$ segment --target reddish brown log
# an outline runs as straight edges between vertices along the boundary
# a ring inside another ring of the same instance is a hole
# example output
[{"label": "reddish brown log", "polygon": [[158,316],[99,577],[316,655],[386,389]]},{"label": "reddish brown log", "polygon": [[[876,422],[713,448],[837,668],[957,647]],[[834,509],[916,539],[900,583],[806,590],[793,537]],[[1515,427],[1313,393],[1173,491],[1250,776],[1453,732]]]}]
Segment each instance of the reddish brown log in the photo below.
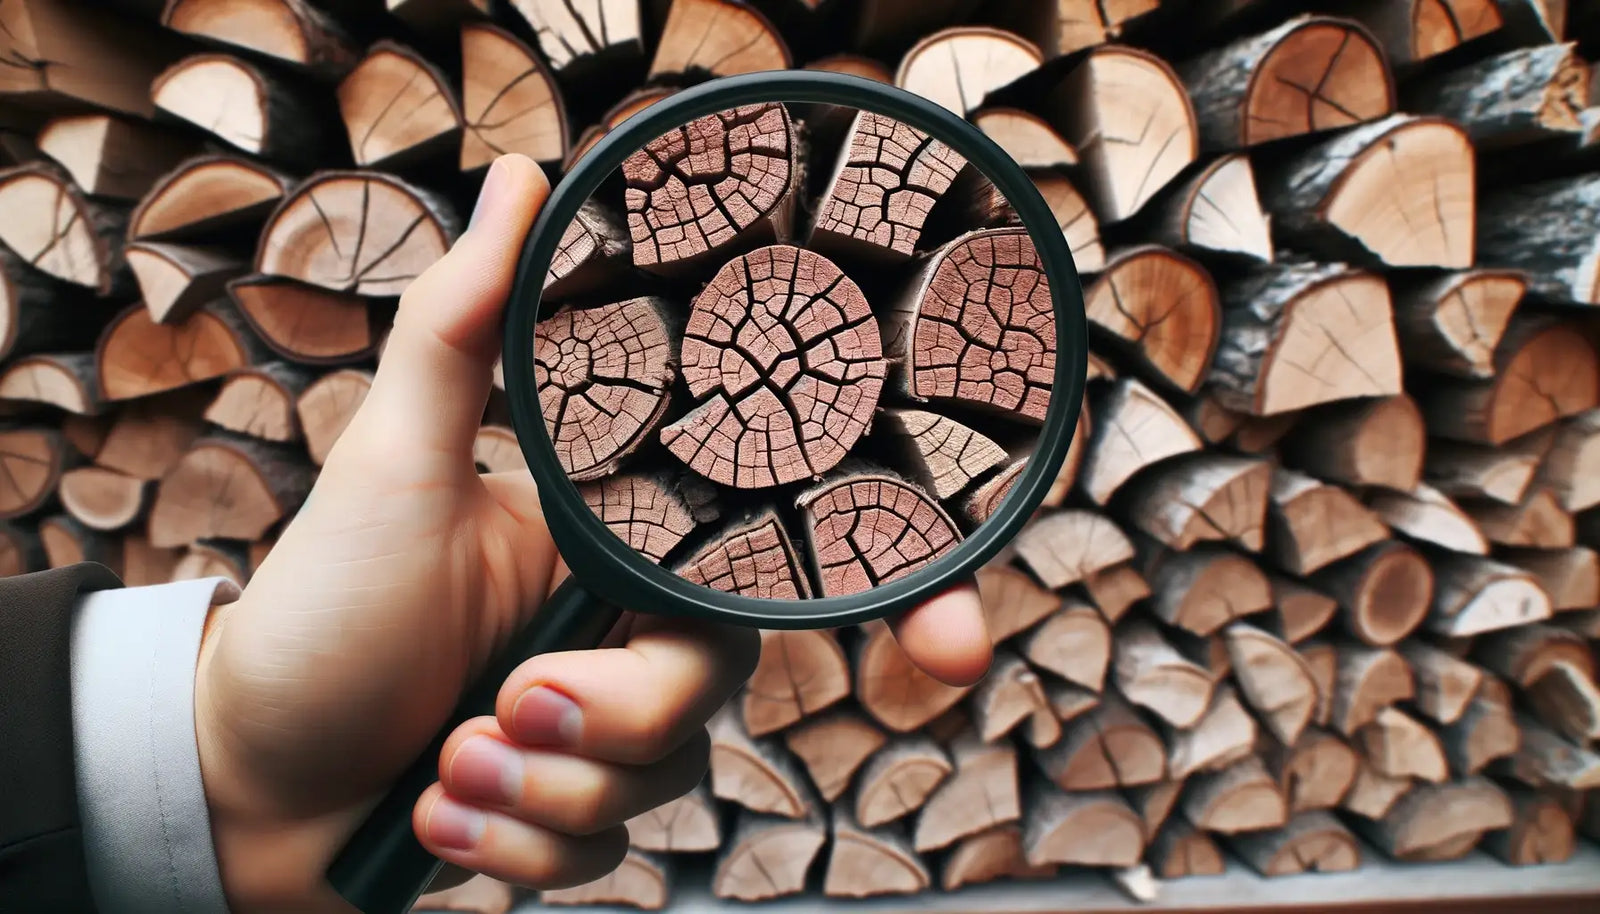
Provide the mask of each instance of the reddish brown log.
[{"label": "reddish brown log", "polygon": [[1140,359],[1159,381],[1185,392],[1194,392],[1204,380],[1217,344],[1221,320],[1217,289],[1206,270],[1198,263],[1174,251],[1151,245],[1143,245],[1113,253],[1100,276],[1085,291],[1085,309],[1090,322]]},{"label": "reddish brown log", "polygon": [[901,261],[916,251],[927,215],[937,200],[947,191],[966,163],[964,158],[946,145],[886,116],[864,111],[857,116],[846,139],[839,165],[820,198],[809,245],[825,252],[832,250]]},{"label": "reddish brown log", "polygon": [[175,324],[155,324],[147,309],[136,304],[123,311],[106,329],[98,344],[96,371],[102,399],[121,400],[143,397],[219,377],[255,362],[263,349],[232,305],[218,299]]},{"label": "reddish brown log", "polygon": [[1495,351],[1493,379],[1433,384],[1417,397],[1432,435],[1499,446],[1564,418],[1600,406],[1600,360],[1591,341],[1572,324],[1536,320],[1513,321]]},{"label": "reddish brown log", "polygon": [[1367,644],[1382,647],[1396,644],[1416,630],[1427,616],[1433,595],[1434,581],[1432,569],[1422,555],[1410,547],[1392,541],[1378,544],[1318,570],[1311,580],[1317,587],[1336,598],[1343,611],[1341,618],[1345,629]]},{"label": "reddish brown log", "polygon": [[1283,447],[1284,457],[1294,466],[1320,478],[1353,486],[1377,486],[1408,492],[1420,482],[1426,442],[1426,431],[1420,411],[1408,396],[1401,396],[1330,404],[1307,412]]},{"label": "reddish brown log", "polygon": [[948,892],[969,885],[1002,880],[1039,879],[1054,877],[1058,869],[1052,864],[1034,866],[1027,863],[1023,850],[1021,827],[1013,823],[994,827],[961,840],[944,859],[939,887]]},{"label": "reddish brown log", "polygon": [[254,440],[222,436],[200,439],[162,480],[151,509],[148,528],[151,543],[158,547],[179,546],[210,538],[253,540],[262,536],[272,525],[295,512],[310,490],[313,474],[295,453]]},{"label": "reddish brown log", "polygon": [[1396,282],[1394,305],[1396,327],[1409,364],[1461,377],[1484,378],[1493,376],[1493,355],[1513,312],[1520,301],[1527,284],[1520,272],[1508,270],[1472,269],[1424,282]]},{"label": "reddish brown log", "polygon": [[[701,523],[715,519],[716,510],[688,488],[689,482],[678,484],[665,475],[636,473],[609,476],[578,488],[590,508],[623,542],[653,561],[660,562]],[[698,583],[706,583],[696,577],[690,577]]]},{"label": "reddish brown log", "polygon": [[63,507],[75,518],[91,529],[105,531],[119,530],[139,519],[148,505],[154,489],[153,483],[99,467],[82,467],[63,473],[58,484]]},{"label": "reddish brown log", "polygon": [[1274,627],[1284,640],[1291,644],[1297,644],[1321,631],[1332,619],[1338,609],[1337,600],[1284,576],[1270,576],[1275,610]]},{"label": "reddish brown log", "polygon": [[1572,817],[1557,799],[1525,790],[1510,791],[1512,807],[1512,820],[1508,829],[1487,833],[1483,846],[1501,860],[1511,865],[1524,866],[1567,862],[1575,850],[1574,823]]},{"label": "reddish brown log", "polygon": [[265,165],[244,157],[207,154],[188,159],[154,183],[130,215],[127,234],[130,240],[168,240],[184,238],[202,238],[219,231],[260,222],[288,191],[292,181],[287,176]]},{"label": "reddish brown log", "polygon": [[1348,737],[1375,720],[1381,711],[1398,702],[1411,698],[1415,693],[1415,683],[1410,668],[1399,654],[1389,649],[1345,645],[1340,647],[1338,653],[1337,677],[1333,689],[1331,726]]},{"label": "reddish brown log", "polygon": [[1043,773],[1064,790],[1081,791],[1133,787],[1161,782],[1166,775],[1166,753],[1159,736],[1116,693],[1110,693],[1092,710],[1070,720],[1065,726],[1062,738],[1054,745],[1032,754]]},{"label": "reddish brown log", "polygon": [[238,278],[228,284],[229,296],[250,327],[270,349],[284,358],[307,365],[335,365],[360,361],[373,356],[378,346],[378,330],[369,312],[366,300],[354,295],[336,292],[286,279],[256,275]]},{"label": "reddish brown log", "polygon": [[1297,574],[1308,574],[1342,558],[1350,556],[1388,536],[1388,529],[1378,517],[1342,488],[1325,484],[1293,471],[1277,469],[1273,474],[1268,515],[1268,554],[1284,569]]},{"label": "reddish brown log", "polygon": [[1362,21],[1380,41],[1391,61],[1397,65],[1420,62],[1446,52],[1464,43],[1496,31],[1502,27],[1503,19],[1495,0],[1407,0],[1391,3],[1380,0],[1365,0],[1354,5],[1351,14]]},{"label": "reddish brown log", "polygon": [[1269,462],[1210,453],[1179,456],[1151,469],[1130,486],[1126,510],[1135,524],[1170,548],[1184,551],[1201,541],[1231,541],[1250,551],[1259,551],[1263,544],[1264,521],[1272,469]]},{"label": "reddish brown log", "polygon": [[903,409],[886,409],[880,413],[880,428],[893,436],[901,459],[914,473],[915,478],[939,500],[948,499],[965,489],[975,478],[1007,461],[1008,457],[1004,449],[987,437],[951,418],[923,410]]},{"label": "reddish brown log", "polygon": [[857,593],[904,576],[928,564],[954,548],[961,537],[952,520],[927,494],[906,482],[880,473],[845,473],[801,494],[795,503],[803,513],[807,541],[814,555],[820,594],[827,596]]},{"label": "reddish brown log", "polygon": [[1532,489],[1519,504],[1509,505],[1493,502],[1462,501],[1462,507],[1492,544],[1510,547],[1527,547],[1543,549],[1560,549],[1572,547],[1577,539],[1572,515],[1562,508],[1554,495],[1546,489]]},{"label": "reddish brown log", "polygon": [[0,520],[8,520],[32,513],[47,504],[55,492],[68,458],[64,440],[57,431],[40,428],[0,429]]},{"label": "reddish brown log", "polygon": [[679,571],[687,580],[720,590],[766,599],[800,599],[810,596],[812,587],[796,550],[778,517],[769,510],[748,519],[734,523],[683,563]]},{"label": "reddish brown log", "polygon": [[1290,814],[1337,808],[1356,778],[1359,765],[1358,755],[1337,736],[1317,728],[1304,730],[1292,747],[1274,739],[1267,740],[1261,751],[1262,761],[1277,780],[1287,800]]}]

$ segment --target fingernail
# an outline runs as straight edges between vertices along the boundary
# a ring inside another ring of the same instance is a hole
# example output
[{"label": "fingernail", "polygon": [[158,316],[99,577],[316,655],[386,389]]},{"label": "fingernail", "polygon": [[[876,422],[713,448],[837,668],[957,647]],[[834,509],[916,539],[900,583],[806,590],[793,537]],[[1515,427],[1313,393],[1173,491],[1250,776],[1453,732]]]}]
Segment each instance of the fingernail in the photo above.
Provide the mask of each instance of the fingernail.
[{"label": "fingernail", "polygon": [[468,231],[475,225],[486,208],[486,202],[492,201],[496,195],[504,192],[503,186],[506,179],[506,167],[500,159],[496,159],[491,165],[486,175],[468,225]]},{"label": "fingernail", "polygon": [[440,797],[430,810],[426,824],[427,836],[438,846],[458,850],[470,850],[476,846],[486,832],[487,818],[482,812],[454,801],[447,797]]},{"label": "fingernail", "polygon": [[465,799],[501,805],[511,805],[521,798],[523,782],[523,762],[516,750],[496,739],[486,736],[475,736],[465,741],[450,762],[450,790]]},{"label": "fingernail", "polygon": [[532,746],[572,746],[577,744],[581,736],[583,723],[582,711],[576,703],[556,690],[543,686],[538,686],[526,691],[517,701],[512,710],[512,724],[516,741]]}]

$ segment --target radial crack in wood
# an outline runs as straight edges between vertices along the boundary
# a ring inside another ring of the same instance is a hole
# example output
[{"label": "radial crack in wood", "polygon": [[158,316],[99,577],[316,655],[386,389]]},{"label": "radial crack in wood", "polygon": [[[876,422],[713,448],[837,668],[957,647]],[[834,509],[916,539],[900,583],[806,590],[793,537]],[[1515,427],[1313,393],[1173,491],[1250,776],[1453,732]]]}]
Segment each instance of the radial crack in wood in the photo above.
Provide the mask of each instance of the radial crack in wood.
[{"label": "radial crack in wood", "polygon": [[351,154],[357,166],[394,168],[425,161],[457,138],[463,120],[452,89],[441,71],[415,50],[385,39],[372,45],[359,64],[338,84],[337,98]]},{"label": "radial crack in wood", "polygon": [[834,250],[887,260],[904,260],[917,249],[926,220],[935,203],[947,192],[967,163],[964,157],[943,143],[910,126],[874,112],[862,111],[856,116],[843,143],[844,151],[819,199],[808,244],[825,253]]},{"label": "radial crack in wood", "polygon": [[874,718],[891,731],[903,733],[922,727],[956,704],[967,692],[969,688],[946,685],[923,672],[911,662],[886,625],[872,622],[864,627],[863,637],[857,639],[852,666],[855,676],[854,692],[862,707]]},{"label": "radial crack in wood", "polygon": [[1308,812],[1293,816],[1281,829],[1231,836],[1228,842],[1231,849],[1263,876],[1272,877],[1308,873],[1342,873],[1357,870],[1361,863],[1360,843],[1335,817],[1325,812]]},{"label": "radial crack in wood", "polygon": [[1021,570],[1004,563],[992,563],[978,570],[975,575],[987,630],[992,641],[997,644],[1031,628],[1064,606],[1062,597],[1043,587]]},{"label": "radial crack in wood", "polygon": [[1140,862],[1144,851],[1143,823],[1119,795],[1113,792],[1066,793],[1045,782],[1033,782],[1026,798],[1028,814],[1023,820],[1025,859],[1033,865],[1056,864],[1128,867]]},{"label": "radial crack in wood", "polygon": [[1004,449],[987,437],[951,418],[928,411],[911,409],[889,409],[881,412],[879,427],[893,437],[902,460],[913,470],[916,480],[940,500],[948,499],[964,489],[977,477],[1009,460]]},{"label": "radial crack in wood", "polygon": [[1038,47],[1017,34],[1001,29],[979,26],[959,26],[941,30],[923,38],[902,57],[895,78],[895,85],[928,99],[964,117],[982,107],[988,94],[1009,84],[1041,66],[1043,57]]},{"label": "radial crack in wood", "polygon": [[1186,818],[1198,828],[1226,835],[1281,827],[1289,820],[1286,801],[1277,784],[1258,758],[1250,756],[1218,771],[1198,774],[1188,781],[1180,802]]},{"label": "radial crack in wood", "polygon": [[1212,453],[1179,456],[1150,469],[1129,486],[1125,509],[1136,526],[1174,550],[1185,550],[1202,541],[1230,541],[1249,551],[1259,551],[1264,543],[1264,523],[1271,472],[1270,462]]},{"label": "radial crack in wood", "polygon": [[1054,171],[1032,171],[1033,182],[1048,206],[1065,236],[1077,270],[1081,273],[1095,272],[1103,268],[1105,261],[1105,252],[1101,241],[1098,221],[1093,211],[1073,183],[1065,176]]},{"label": "radial crack in wood", "polygon": [[300,440],[302,433],[299,418],[295,408],[300,395],[312,381],[312,374],[285,362],[268,362],[238,371],[227,377],[204,414],[205,421],[234,432],[271,441],[286,442]]},{"label": "radial crack in wood", "polygon": [[525,20],[533,31],[545,57],[557,71],[565,70],[577,63],[594,63],[604,58],[628,57],[642,55],[644,47],[641,29],[641,4],[635,0],[575,0],[558,4],[539,0],[511,0],[511,5]]},{"label": "radial crack in wood", "polygon": [[[1248,155],[1228,154],[1213,158],[1203,166],[1191,166],[1192,177],[1174,179],[1150,204],[1151,218],[1146,230],[1151,241],[1177,248],[1271,263],[1275,256],[1270,230],[1270,220],[1261,207],[1254,173]],[[1095,269],[1079,263],[1080,272]]]},{"label": "radial crack in wood", "polygon": [[1211,703],[1214,682],[1208,670],[1191,662],[1163,639],[1155,627],[1141,621],[1126,623],[1119,628],[1113,643],[1114,654],[1113,675],[1119,692],[1132,702],[1145,708],[1175,727],[1188,728],[1197,725]]},{"label": "radial crack in wood", "polygon": [[324,464],[334,445],[352,420],[371,387],[373,375],[369,372],[356,369],[341,369],[324,375],[306,387],[297,400],[295,410],[306,439],[306,448],[313,462],[319,466]]},{"label": "radial crack in wood", "polygon": [[945,750],[927,736],[895,736],[864,762],[856,781],[853,816],[868,828],[898,820],[922,807],[932,792],[952,774],[954,768]]},{"label": "radial crack in wood", "polygon": [[1396,65],[1414,64],[1435,57],[1461,45],[1499,30],[1504,22],[1494,0],[1366,0],[1356,4],[1351,12],[1372,30]]},{"label": "radial crack in wood", "polygon": [[0,400],[16,403],[31,402],[53,406],[74,415],[91,416],[100,414],[103,406],[99,396],[93,353],[72,353],[59,355],[39,354],[10,359],[0,376]]},{"label": "radial crack in wood", "polygon": [[897,478],[872,471],[856,473],[842,473],[797,497],[821,594],[831,596],[859,593],[883,583],[899,579],[931,563],[955,547],[962,537],[947,513],[923,491]]},{"label": "radial crack in wood", "polygon": [[1397,279],[1394,284],[1394,314],[1396,327],[1408,364],[1462,377],[1487,378],[1494,376],[1494,352],[1528,284],[1519,272],[1507,270],[1472,269],[1420,282]]},{"label": "radial crack in wood", "polygon": [[789,49],[770,21],[753,7],[736,0],[674,0],[668,11],[649,71],[650,77],[680,74],[705,73],[717,76],[786,69],[793,65]]},{"label": "radial crack in wood", "polygon": [[[774,512],[767,510],[731,524],[680,566],[679,573],[689,581],[726,592],[741,594],[761,599],[803,599],[811,596],[812,588],[801,560],[781,521]],[[844,694],[848,694],[847,669],[843,683]]]},{"label": "radial crack in wood", "polygon": [[1297,574],[1308,574],[1387,538],[1389,531],[1380,519],[1345,490],[1289,470],[1274,469],[1269,497],[1267,554],[1284,569]]},{"label": "radial crack in wood", "polygon": [[1151,839],[1146,858],[1153,867],[1156,875],[1163,879],[1178,879],[1194,876],[1218,876],[1226,872],[1226,862],[1221,851],[1210,837],[1185,820],[1180,818],[1167,821]]},{"label": "radial crack in wood", "polygon": [[1093,326],[1136,355],[1161,382],[1188,393],[1194,392],[1205,378],[1217,344],[1221,320],[1218,293],[1209,273],[1198,263],[1178,253],[1157,246],[1143,245],[1116,252],[1085,293],[1085,313]]},{"label": "radial crack in wood", "polygon": [[177,323],[155,324],[148,310],[138,303],[127,308],[107,326],[98,344],[95,373],[99,386],[99,396],[107,400],[124,400],[142,397],[220,377],[257,361],[262,347],[236,310],[225,301],[215,300]]},{"label": "radial crack in wood", "polygon": [[0,520],[9,520],[33,513],[48,504],[56,492],[61,474],[69,465],[65,441],[57,430],[42,428],[12,428],[0,430]]},{"label": "radial crack in wood", "polygon": [[[844,654],[831,632],[818,630],[776,631],[762,630],[760,660],[745,686],[742,715],[750,734],[758,737],[780,730],[847,697],[850,693],[849,668]],[[767,523],[776,527],[776,518],[768,514]],[[798,593],[791,593],[788,598],[798,598]]]},{"label": "radial crack in wood", "polygon": [[[1600,363],[1593,343],[1576,326],[1553,321],[1535,320],[1513,323],[1496,351],[1493,379],[1434,384],[1418,397],[1431,434],[1459,441],[1479,442],[1499,446],[1600,405]],[[1501,500],[1520,501],[1520,495]],[[1549,439],[1538,439],[1547,448]]]},{"label": "radial crack in wood", "polygon": [[466,23],[461,28],[462,81],[461,110],[463,130],[459,164],[463,172],[486,167],[499,155],[518,152],[542,163],[560,163],[569,149],[569,122],[560,90],[541,59],[510,32],[488,23]]},{"label": "radial crack in wood", "polygon": [[88,199],[61,168],[43,161],[0,171],[0,207],[9,217],[0,222],[0,243],[31,266],[63,282],[89,288],[102,297],[119,295],[132,287],[122,252],[128,210],[118,204]]},{"label": "radial crack in wood", "polygon": [[[630,473],[609,476],[578,487],[578,491],[595,515],[623,542],[652,561],[660,562],[707,518],[683,490],[664,474]],[[696,584],[707,582],[691,575],[687,566],[682,573]],[[708,569],[716,560],[708,558]]]},{"label": "radial crack in wood", "polygon": [[[1032,113],[1018,108],[1000,107],[989,107],[971,112],[971,121],[1020,165],[1028,169],[1047,169],[1077,164],[1079,159],[1076,150],[1056,133],[1047,121]],[[1080,272],[1089,269],[1079,263]]]},{"label": "radial crack in wood", "polygon": [[1068,721],[1059,742],[1031,754],[1038,768],[1053,782],[1067,792],[1133,787],[1161,782],[1166,776],[1166,751],[1159,737],[1116,692],[1109,692],[1099,704]]},{"label": "radial crack in wood", "polygon": [[1055,590],[1085,579],[1089,575],[1134,558],[1133,546],[1112,521],[1099,514],[1084,510],[1060,510],[1042,514],[1019,533],[1013,544],[1019,558],[1047,588]]},{"label": "radial crack in wood", "polygon": [[790,751],[804,764],[812,782],[826,801],[831,802],[848,790],[858,769],[887,742],[888,738],[880,729],[854,711],[846,709],[836,709],[808,719],[784,731],[784,740]]},{"label": "radial crack in wood", "polygon": [[1163,622],[1202,637],[1215,633],[1231,621],[1270,608],[1272,599],[1270,584],[1255,563],[1237,553],[1215,544],[1199,544],[1184,552],[1171,551],[1143,538],[1139,543],[1139,569],[1152,590],[1151,609]]},{"label": "radial crack in wood", "polygon": [[1096,504],[1105,505],[1121,486],[1142,469],[1177,455],[1199,450],[1203,444],[1187,423],[1161,398],[1138,380],[1123,377],[1111,389],[1093,402],[1094,426],[1079,479],[1084,490]]},{"label": "radial crack in wood", "polygon": [[902,895],[918,893],[929,887],[931,876],[917,853],[912,849],[903,825],[870,828],[855,820],[848,803],[841,801],[831,807],[831,834],[830,853],[822,890],[827,897],[860,898],[882,895]]},{"label": "radial crack in wood", "polygon": [[729,704],[711,719],[710,779],[712,792],[717,798],[734,802],[750,811],[779,816],[793,820],[803,820],[817,813],[817,805],[803,772],[792,756],[773,737],[754,739],[746,731],[737,709]]},{"label": "radial crack in wood", "polygon": [[1516,567],[1481,557],[1449,553],[1439,553],[1431,557],[1435,575],[1435,594],[1426,627],[1437,634],[1453,637],[1463,637],[1518,626],[1548,618],[1552,612],[1548,596],[1533,576]]},{"label": "radial crack in wood", "polygon": [[1445,117],[1464,126],[1480,152],[1583,131],[1580,115],[1589,102],[1589,64],[1575,53],[1575,43],[1569,42],[1515,50],[1469,64],[1407,86],[1404,99],[1406,110]]},{"label": "radial crack in wood", "polygon": [[950,851],[941,868],[940,888],[947,892],[952,892],[964,886],[1004,880],[1047,879],[1056,876],[1057,867],[1052,864],[1034,866],[1027,863],[1022,844],[1022,828],[1014,823],[994,827],[963,839]]},{"label": "radial crack in wood", "polygon": [[298,453],[286,447],[230,436],[200,438],[161,481],[150,510],[148,529],[149,541],[156,547],[184,546],[202,539],[222,538],[250,541],[260,538],[271,526],[294,513],[309,492],[314,475]]},{"label": "radial crack in wood", "polygon": [[1260,751],[1263,763],[1274,776],[1287,800],[1290,814],[1298,814],[1318,810],[1330,810],[1338,808],[1355,781],[1360,763],[1356,752],[1337,736],[1319,728],[1313,727],[1303,731],[1291,747],[1274,738],[1266,740]]},{"label": "radial crack in wood", "polygon": [[1223,639],[1234,677],[1246,703],[1256,712],[1265,728],[1283,744],[1293,746],[1314,718],[1320,695],[1319,683],[1310,663],[1286,643],[1263,630],[1247,623],[1235,622],[1223,630]]}]

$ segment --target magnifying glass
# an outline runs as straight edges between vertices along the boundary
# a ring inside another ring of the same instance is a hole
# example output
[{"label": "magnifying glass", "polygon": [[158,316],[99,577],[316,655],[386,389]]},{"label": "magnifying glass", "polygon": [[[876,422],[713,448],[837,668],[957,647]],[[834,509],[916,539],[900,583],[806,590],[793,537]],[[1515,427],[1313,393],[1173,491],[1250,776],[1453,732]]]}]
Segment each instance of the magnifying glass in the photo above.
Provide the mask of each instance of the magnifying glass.
[{"label": "magnifying glass", "polygon": [[556,187],[526,241],[505,319],[503,367],[514,429],[536,481],[548,527],[571,573],[463,700],[452,719],[360,827],[327,872],[334,889],[365,914],[404,914],[443,866],[416,840],[411,822],[414,803],[434,780],[443,741],[459,722],[493,712],[497,690],[516,666],[534,654],[596,647],[626,609],[776,629],[840,627],[903,612],[967,579],[1018,533],[1046,495],[1068,450],[1084,392],[1087,348],[1081,287],[1064,234],[1027,174],[987,136],[944,107],[882,83],[829,72],[774,71],[716,79],[674,94],[630,117],[602,138]]}]

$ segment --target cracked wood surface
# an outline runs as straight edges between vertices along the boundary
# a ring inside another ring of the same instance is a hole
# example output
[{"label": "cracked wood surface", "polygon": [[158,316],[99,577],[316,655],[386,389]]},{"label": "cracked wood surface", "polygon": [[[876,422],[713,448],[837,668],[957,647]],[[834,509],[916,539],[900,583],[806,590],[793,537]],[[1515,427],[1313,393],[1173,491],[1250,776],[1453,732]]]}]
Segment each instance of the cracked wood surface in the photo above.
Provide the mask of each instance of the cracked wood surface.
[{"label": "cracked wood surface", "polygon": [[1151,245],[1143,245],[1116,252],[1085,292],[1085,313],[1094,327],[1112,336],[1122,347],[1137,354],[1158,381],[1192,394],[1204,379],[1217,344],[1221,320],[1218,293],[1209,273],[1197,262],[1175,252]]},{"label": "cracked wood surface", "polygon": [[568,118],[559,89],[542,60],[510,32],[488,23],[465,23],[461,29],[462,73],[461,112],[463,127],[459,164],[464,172],[488,166],[496,156],[520,152],[541,163],[560,163],[570,147]]},{"label": "cracked wood surface", "polygon": [[845,140],[843,154],[819,201],[809,244],[823,251],[840,250],[855,253],[864,248],[886,258],[905,259],[917,249],[924,225],[935,203],[947,192],[967,162],[959,153],[912,127],[876,113],[865,111],[858,114]]},{"label": "cracked wood surface", "polygon": [[453,93],[443,74],[418,52],[388,40],[375,43],[357,67],[338,85],[337,96],[353,159],[359,167],[394,166],[424,157],[444,141],[455,138],[463,120]]}]

